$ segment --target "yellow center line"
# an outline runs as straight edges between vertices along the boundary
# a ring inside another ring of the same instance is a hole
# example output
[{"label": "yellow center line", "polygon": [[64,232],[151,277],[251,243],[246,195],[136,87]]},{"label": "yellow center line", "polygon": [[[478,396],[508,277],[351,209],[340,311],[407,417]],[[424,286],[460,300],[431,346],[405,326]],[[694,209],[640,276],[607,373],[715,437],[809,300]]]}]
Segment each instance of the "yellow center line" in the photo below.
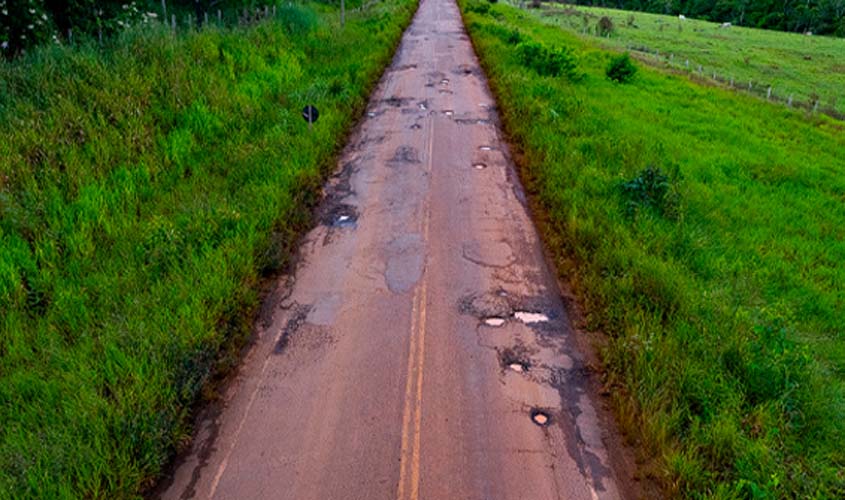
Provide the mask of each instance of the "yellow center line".
[{"label": "yellow center line", "polygon": [[416,355],[416,341],[417,295],[415,292],[412,302],[412,308],[409,352],[404,405],[403,412],[403,423],[401,441],[400,464],[400,475],[397,496],[398,499],[403,499],[405,494],[406,470],[407,457],[410,452],[408,438],[414,379],[413,375]]},{"label": "yellow center line", "polygon": [[[400,474],[396,497],[401,500],[406,499],[406,486],[409,500],[419,500],[422,399],[426,322],[427,282],[426,263],[424,262],[420,283],[413,296],[409,354],[403,415],[403,422],[400,457]],[[423,206],[421,236],[423,246],[427,249],[430,215],[429,204],[426,196]],[[427,166],[430,175],[432,166],[434,119],[429,122]],[[411,432],[411,412],[413,412],[413,429]]]}]

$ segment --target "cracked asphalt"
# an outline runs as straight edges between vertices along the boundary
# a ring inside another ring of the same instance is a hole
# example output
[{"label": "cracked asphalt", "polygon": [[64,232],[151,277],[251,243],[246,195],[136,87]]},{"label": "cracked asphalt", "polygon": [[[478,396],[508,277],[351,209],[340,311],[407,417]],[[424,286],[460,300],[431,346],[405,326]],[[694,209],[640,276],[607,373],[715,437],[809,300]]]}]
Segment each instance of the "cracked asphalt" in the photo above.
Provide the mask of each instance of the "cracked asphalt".
[{"label": "cracked asphalt", "polygon": [[294,277],[279,282],[264,307],[255,342],[217,406],[204,412],[192,446],[154,495],[162,498],[285,499],[611,499],[637,496],[619,456],[625,453],[598,396],[596,377],[570,323],[554,273],[550,271],[499,126],[494,103],[453,0],[424,0],[373,97],[365,118],[354,133],[325,192],[315,227],[304,240]]}]

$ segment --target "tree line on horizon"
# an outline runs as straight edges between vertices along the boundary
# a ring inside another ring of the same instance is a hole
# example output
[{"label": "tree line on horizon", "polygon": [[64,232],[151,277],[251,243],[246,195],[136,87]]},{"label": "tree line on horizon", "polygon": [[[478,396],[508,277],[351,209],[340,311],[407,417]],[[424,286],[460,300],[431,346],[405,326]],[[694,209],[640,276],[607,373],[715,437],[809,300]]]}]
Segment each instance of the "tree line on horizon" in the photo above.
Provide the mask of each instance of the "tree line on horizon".
[{"label": "tree line on horizon", "polygon": [[590,6],[604,7],[671,15],[683,15],[688,17],[722,23],[729,22],[735,25],[792,32],[845,36],[845,0],[569,0],[565,3]]}]

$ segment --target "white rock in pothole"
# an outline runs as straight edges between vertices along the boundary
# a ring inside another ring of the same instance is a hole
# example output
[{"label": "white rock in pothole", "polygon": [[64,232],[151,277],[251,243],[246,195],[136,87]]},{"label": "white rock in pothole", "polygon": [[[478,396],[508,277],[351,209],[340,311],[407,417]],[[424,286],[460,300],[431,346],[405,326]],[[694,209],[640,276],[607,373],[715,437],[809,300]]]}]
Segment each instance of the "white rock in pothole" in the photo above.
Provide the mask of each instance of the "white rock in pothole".
[{"label": "white rock in pothole", "polygon": [[540,313],[531,312],[525,311],[518,311],[514,313],[514,317],[518,320],[526,324],[545,322],[550,321],[547,315]]}]

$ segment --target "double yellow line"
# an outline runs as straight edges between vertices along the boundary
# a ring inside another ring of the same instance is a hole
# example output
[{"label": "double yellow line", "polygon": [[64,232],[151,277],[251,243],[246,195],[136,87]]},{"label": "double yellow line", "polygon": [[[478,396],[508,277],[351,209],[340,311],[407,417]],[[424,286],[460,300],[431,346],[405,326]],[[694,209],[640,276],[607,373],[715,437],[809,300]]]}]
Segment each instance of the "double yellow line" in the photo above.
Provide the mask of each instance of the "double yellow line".
[{"label": "double yellow line", "polygon": [[419,495],[420,436],[421,432],[422,389],[424,365],[426,306],[426,284],[424,280],[415,293],[413,305],[409,355],[405,394],[400,462],[400,475],[397,496],[398,500],[417,500]]},{"label": "double yellow line", "polygon": [[[412,301],[411,330],[403,414],[403,423],[401,439],[400,466],[400,474],[397,492],[397,500],[419,500],[420,464],[420,448],[422,401],[426,323],[427,285],[427,275],[424,262],[419,285],[415,289]],[[421,232],[423,249],[427,247],[429,228],[429,203],[424,201]],[[434,132],[434,120],[430,120],[427,149],[427,171],[431,174]]]}]

